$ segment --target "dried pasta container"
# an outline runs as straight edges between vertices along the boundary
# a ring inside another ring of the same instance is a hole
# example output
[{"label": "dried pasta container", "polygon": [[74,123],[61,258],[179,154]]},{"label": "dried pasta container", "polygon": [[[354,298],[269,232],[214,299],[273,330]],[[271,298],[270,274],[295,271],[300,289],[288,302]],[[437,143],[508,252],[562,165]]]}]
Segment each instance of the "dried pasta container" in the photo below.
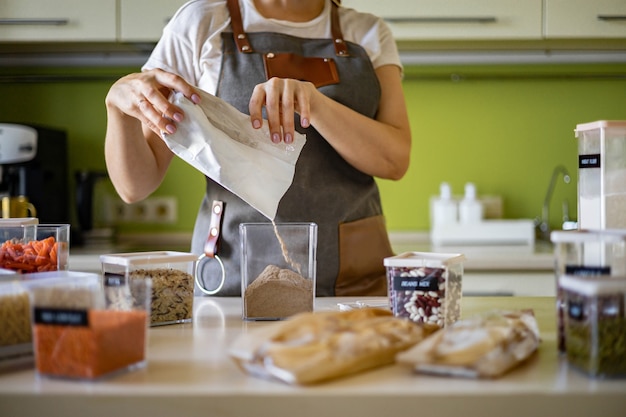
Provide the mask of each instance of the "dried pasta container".
[{"label": "dried pasta container", "polygon": [[626,294],[626,277],[604,277],[591,280],[575,276],[563,275],[560,279],[560,284],[564,291],[566,312],[565,316],[566,352],[567,363],[593,377],[626,377],[626,312],[625,308]]},{"label": "dried pasta container", "polygon": [[0,324],[0,364],[0,368],[11,366],[21,363],[32,362],[32,342],[30,304],[29,294],[25,287],[16,281],[8,281],[6,282],[0,282]]},{"label": "dried pasta container", "polygon": [[146,350],[148,321],[150,304],[150,280],[141,280],[114,287],[103,288],[101,276],[96,275],[91,277],[51,280],[37,280],[29,287],[32,309],[33,346],[36,370],[38,375],[74,379],[94,380],[142,367],[146,364]]},{"label": "dried pasta container", "polygon": [[169,251],[155,251],[153,252],[144,252],[101,255],[100,257],[105,287],[115,287],[124,283],[139,280],[152,280],[150,326],[157,326],[191,322],[193,313],[194,284],[195,268],[198,256],[190,253]]},{"label": "dried pasta container", "polygon": [[456,254],[421,252],[406,252],[396,256],[385,258],[384,263],[387,273],[389,300],[391,308],[395,316],[406,318],[418,323],[428,323],[444,327],[459,320],[461,309],[463,263],[466,257],[461,254]]},{"label": "dried pasta container", "polygon": [[602,276],[626,276],[626,230],[586,230],[552,231],[551,240],[554,245],[556,293],[557,327],[557,346],[560,353],[565,352],[566,339],[564,329],[564,297],[559,282],[559,277],[563,275],[570,275],[584,277],[591,279]]},{"label": "dried pasta container", "polygon": [[70,225],[66,224],[20,224],[22,225],[4,226],[0,225],[0,268],[14,271],[18,273],[31,273],[44,272],[68,269]]}]

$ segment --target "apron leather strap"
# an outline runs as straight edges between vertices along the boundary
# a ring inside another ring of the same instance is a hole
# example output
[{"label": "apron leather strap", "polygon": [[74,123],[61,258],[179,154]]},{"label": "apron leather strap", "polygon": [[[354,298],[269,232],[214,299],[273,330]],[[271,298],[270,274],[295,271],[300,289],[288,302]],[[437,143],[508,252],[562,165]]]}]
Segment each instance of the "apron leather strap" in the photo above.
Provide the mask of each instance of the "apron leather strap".
[{"label": "apron leather strap", "polygon": [[224,204],[222,201],[215,200],[212,205],[211,212],[211,216],[208,236],[204,248],[205,255],[212,258],[216,257],[219,247],[219,241],[220,237]]},{"label": "apron leather strap", "polygon": [[[249,53],[254,52],[243,28],[243,24],[238,0],[227,0],[227,5],[231,18],[231,27],[233,31],[234,39],[239,51],[243,53]],[[331,14],[331,33],[334,41],[335,51],[337,56],[349,56],[348,49],[343,37],[339,19],[338,4],[334,1],[332,1]]]}]

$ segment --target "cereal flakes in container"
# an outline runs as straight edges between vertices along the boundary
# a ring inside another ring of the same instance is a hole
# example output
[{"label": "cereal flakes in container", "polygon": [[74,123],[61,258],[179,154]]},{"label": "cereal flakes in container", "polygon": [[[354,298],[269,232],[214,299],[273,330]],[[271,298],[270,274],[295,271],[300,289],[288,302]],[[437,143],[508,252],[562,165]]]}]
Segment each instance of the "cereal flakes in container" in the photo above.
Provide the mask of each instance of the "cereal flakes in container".
[{"label": "cereal flakes in container", "polygon": [[396,317],[403,317],[418,323],[434,324],[440,327],[444,327],[457,321],[460,317],[462,290],[462,282],[464,255],[460,254],[433,253],[428,252],[406,252],[396,256],[385,258],[384,263],[387,272],[389,300],[391,309]]},{"label": "cereal flakes in container", "polygon": [[[41,376],[85,380],[94,380],[142,367],[146,365],[147,332],[150,303],[150,280],[137,281],[113,288],[106,288],[109,294],[105,295],[102,279],[98,274],[89,277],[43,280],[33,281],[29,288],[32,310],[33,347],[37,374]],[[115,296],[111,298],[111,292],[116,292]]]},{"label": "cereal flakes in container", "polygon": [[150,326],[156,326],[192,322],[195,278],[195,266],[199,255],[184,252],[166,251],[154,251],[150,252],[124,253],[103,255],[100,256],[105,288],[118,286],[128,282],[139,280],[151,280],[152,284]]},{"label": "cereal flakes in container", "polygon": [[6,226],[0,225],[0,268],[17,273],[35,273],[69,269],[68,268],[70,224],[45,224],[28,223],[24,224]]}]

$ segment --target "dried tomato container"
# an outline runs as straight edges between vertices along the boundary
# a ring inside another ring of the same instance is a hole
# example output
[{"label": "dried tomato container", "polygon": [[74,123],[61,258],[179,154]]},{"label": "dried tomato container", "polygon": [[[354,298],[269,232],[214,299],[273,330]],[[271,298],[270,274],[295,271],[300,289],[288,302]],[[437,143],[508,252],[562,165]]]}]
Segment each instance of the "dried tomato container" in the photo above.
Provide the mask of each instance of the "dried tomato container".
[{"label": "dried tomato container", "polygon": [[576,276],[563,275],[560,279],[560,285],[563,289],[565,302],[565,311],[566,357],[569,364],[590,376],[603,378],[618,377],[626,377],[626,277],[601,277],[591,280]]},{"label": "dried tomato container", "polygon": [[33,346],[36,370],[39,375],[63,378],[93,380],[145,366],[146,362],[147,333],[150,304],[150,280],[140,280],[113,287],[104,287],[100,275],[69,279],[35,280],[29,287],[32,309]]},{"label": "dried tomato container", "polygon": [[586,230],[552,231],[551,240],[554,245],[556,293],[557,327],[557,346],[560,353],[565,352],[566,339],[564,329],[564,298],[559,279],[563,275],[570,275],[593,279],[604,276],[626,276],[626,230]]},{"label": "dried tomato container", "polygon": [[14,271],[18,273],[31,273],[44,272],[68,269],[70,224],[23,224],[22,225],[4,226],[0,225],[0,268]]},{"label": "dried tomato container", "polygon": [[140,280],[151,280],[152,284],[150,326],[156,326],[192,322],[195,274],[195,266],[198,259],[198,255],[183,252],[165,251],[149,252],[125,253],[101,255],[100,259],[104,280],[104,285],[114,287],[122,283]]},{"label": "dried tomato container", "polygon": [[418,252],[406,252],[396,256],[385,258],[384,263],[387,273],[389,299],[391,308],[396,317],[403,317],[418,323],[428,323],[444,327],[457,321],[460,317],[461,310],[463,263],[465,259],[465,255],[457,254]]}]

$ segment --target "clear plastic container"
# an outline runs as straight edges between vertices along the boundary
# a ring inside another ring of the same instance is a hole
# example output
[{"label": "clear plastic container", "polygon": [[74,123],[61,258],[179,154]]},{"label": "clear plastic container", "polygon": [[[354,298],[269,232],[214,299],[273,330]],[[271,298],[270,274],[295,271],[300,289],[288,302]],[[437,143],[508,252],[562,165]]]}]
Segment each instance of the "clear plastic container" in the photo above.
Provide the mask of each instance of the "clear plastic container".
[{"label": "clear plastic container", "polygon": [[198,259],[198,255],[183,252],[165,251],[125,253],[101,255],[100,257],[105,287],[115,287],[127,282],[139,280],[152,280],[152,297],[150,322],[151,326],[166,325],[191,322],[193,314],[194,284],[195,280],[195,266]]},{"label": "clear plastic container", "polygon": [[576,125],[575,135],[578,140],[579,169],[578,188],[578,223],[580,229],[602,229],[609,228],[626,229],[626,213],[623,209],[626,205],[626,121],[607,121],[603,120]]},{"label": "clear plastic container", "polygon": [[566,340],[564,329],[564,296],[559,284],[559,277],[564,274],[583,277],[590,279],[602,276],[626,276],[626,230],[573,230],[569,231],[552,231],[551,240],[554,245],[555,263],[556,299],[557,321],[557,345],[559,352],[565,352]]},{"label": "clear plastic container", "polygon": [[242,316],[244,320],[281,320],[298,313],[314,311],[316,274],[317,228],[316,223],[284,223],[280,224],[264,223],[242,223],[240,229],[242,252],[241,267],[243,311]]},{"label": "clear plastic container", "polygon": [[70,224],[24,224],[16,226],[0,226],[0,268],[14,271],[18,273],[34,273],[68,269]]},{"label": "clear plastic container", "polygon": [[463,263],[466,257],[461,254],[455,254],[420,252],[406,252],[396,256],[385,258],[384,262],[387,272],[389,300],[392,311],[396,317],[404,317],[418,323],[429,323],[444,327],[455,322],[460,318],[461,310]]},{"label": "clear plastic container", "polygon": [[116,287],[103,286],[102,278],[97,275],[93,277],[34,281],[29,287],[32,308],[33,342],[36,370],[39,375],[63,378],[93,380],[145,366],[146,360],[147,332],[150,309],[150,280],[135,280]]},{"label": "clear plastic container", "polygon": [[593,377],[626,377],[626,277],[604,277],[591,280],[575,276],[563,275],[560,279],[560,285],[563,289],[565,298],[565,332],[567,340],[566,349],[566,357],[569,364]]}]

